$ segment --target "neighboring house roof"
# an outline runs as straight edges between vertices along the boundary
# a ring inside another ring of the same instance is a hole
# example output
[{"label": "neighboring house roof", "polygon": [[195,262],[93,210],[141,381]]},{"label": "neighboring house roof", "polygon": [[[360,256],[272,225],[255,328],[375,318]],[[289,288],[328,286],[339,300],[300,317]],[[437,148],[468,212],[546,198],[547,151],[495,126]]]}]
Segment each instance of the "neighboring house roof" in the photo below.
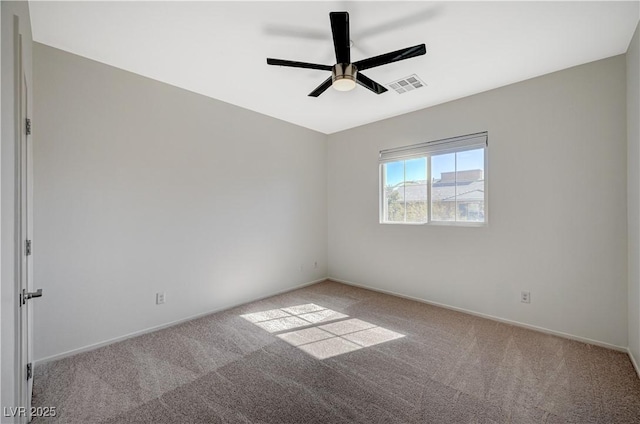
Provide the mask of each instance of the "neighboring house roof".
[{"label": "neighboring house roof", "polygon": [[[484,200],[484,180],[477,180],[475,181],[459,181],[457,184],[449,181],[445,182],[435,181],[432,186],[432,201],[456,201],[456,189],[457,191],[457,202],[480,202]],[[406,185],[400,185],[391,189],[399,193],[399,201],[403,201],[412,202],[423,202],[426,198],[428,182],[425,180],[419,181],[407,182]]]}]

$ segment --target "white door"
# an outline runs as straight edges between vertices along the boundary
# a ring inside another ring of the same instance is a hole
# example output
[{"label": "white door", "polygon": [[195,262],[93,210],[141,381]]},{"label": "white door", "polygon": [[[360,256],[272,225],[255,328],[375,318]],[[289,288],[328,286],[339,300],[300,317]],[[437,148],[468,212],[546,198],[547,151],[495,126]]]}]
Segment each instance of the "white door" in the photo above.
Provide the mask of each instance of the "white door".
[{"label": "white door", "polygon": [[22,41],[20,36],[19,50],[20,78],[20,130],[19,145],[17,150],[19,211],[18,215],[19,225],[19,251],[17,256],[20,260],[19,274],[20,290],[20,317],[19,321],[20,333],[20,349],[21,375],[20,382],[21,404],[25,407],[24,416],[27,422],[31,420],[30,412],[33,382],[33,371],[32,362],[33,342],[32,321],[33,312],[31,307],[32,299],[41,296],[42,290],[33,291],[32,270],[32,200],[33,187],[32,152],[30,121],[28,114],[28,89],[26,77],[22,68]]}]

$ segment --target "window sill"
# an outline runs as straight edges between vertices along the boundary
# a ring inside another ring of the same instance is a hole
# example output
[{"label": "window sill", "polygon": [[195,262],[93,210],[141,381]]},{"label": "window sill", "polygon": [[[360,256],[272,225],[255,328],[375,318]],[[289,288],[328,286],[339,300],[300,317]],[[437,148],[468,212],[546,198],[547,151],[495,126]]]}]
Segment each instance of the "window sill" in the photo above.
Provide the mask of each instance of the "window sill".
[{"label": "window sill", "polygon": [[444,221],[440,222],[436,221],[430,222],[379,222],[379,224],[386,225],[394,225],[417,226],[429,226],[452,227],[487,227],[489,223],[485,222],[450,222]]}]

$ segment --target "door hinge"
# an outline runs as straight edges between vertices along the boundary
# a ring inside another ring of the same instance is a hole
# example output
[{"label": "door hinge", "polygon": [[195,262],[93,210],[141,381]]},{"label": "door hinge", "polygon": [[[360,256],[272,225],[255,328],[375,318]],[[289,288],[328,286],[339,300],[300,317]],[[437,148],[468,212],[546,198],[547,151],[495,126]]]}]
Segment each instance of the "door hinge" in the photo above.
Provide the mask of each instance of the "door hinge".
[{"label": "door hinge", "polygon": [[32,378],[33,374],[32,368],[32,363],[28,363],[26,366],[26,375],[27,373],[26,379],[28,380]]},{"label": "door hinge", "polygon": [[30,256],[32,253],[32,241],[30,240],[26,240],[25,243],[25,254],[26,256]]},{"label": "door hinge", "polygon": [[26,118],[25,123],[25,127],[26,133],[27,135],[31,135],[32,127],[31,120],[30,118]]}]

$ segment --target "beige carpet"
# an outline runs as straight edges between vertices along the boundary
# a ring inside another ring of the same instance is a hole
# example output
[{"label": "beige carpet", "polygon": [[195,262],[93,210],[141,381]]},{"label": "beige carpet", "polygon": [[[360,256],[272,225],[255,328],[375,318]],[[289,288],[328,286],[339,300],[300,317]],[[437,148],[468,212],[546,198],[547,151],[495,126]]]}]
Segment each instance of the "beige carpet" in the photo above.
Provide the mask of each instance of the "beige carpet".
[{"label": "beige carpet", "polygon": [[59,416],[55,419],[37,418],[33,422],[88,423],[560,423],[640,423],[640,382],[626,354],[532,331],[420,303],[328,281],[78,355],[35,367],[34,406],[55,406]]}]

